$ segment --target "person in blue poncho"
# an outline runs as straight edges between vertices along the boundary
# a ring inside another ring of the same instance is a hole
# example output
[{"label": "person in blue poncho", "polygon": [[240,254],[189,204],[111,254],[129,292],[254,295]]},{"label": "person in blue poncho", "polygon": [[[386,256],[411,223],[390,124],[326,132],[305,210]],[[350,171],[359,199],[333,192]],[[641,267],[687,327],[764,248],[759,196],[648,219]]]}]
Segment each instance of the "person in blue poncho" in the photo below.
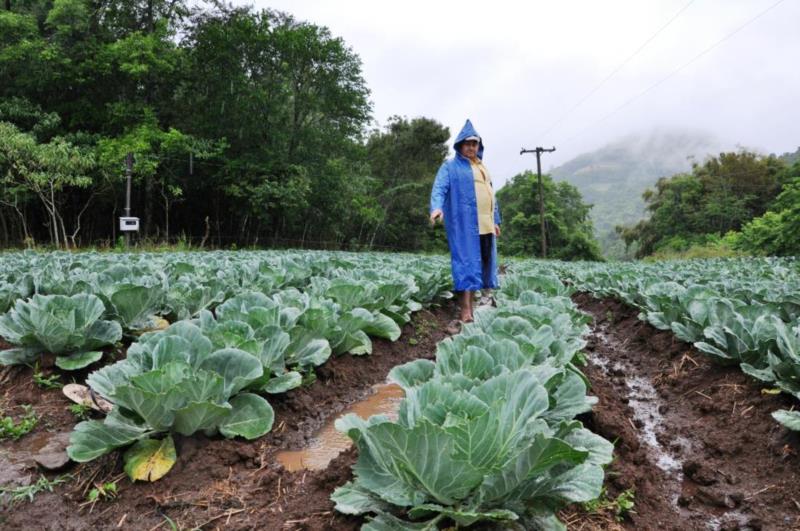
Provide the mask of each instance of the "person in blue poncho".
[{"label": "person in blue poncho", "polygon": [[454,290],[460,293],[460,317],[462,322],[471,322],[473,318],[472,304],[474,291],[498,288],[497,269],[496,237],[500,235],[500,214],[492,186],[491,177],[483,162],[484,143],[468,119],[454,142],[455,156],[442,164],[435,178],[430,198],[430,220],[432,224],[439,220],[444,221],[451,255],[451,261]]}]

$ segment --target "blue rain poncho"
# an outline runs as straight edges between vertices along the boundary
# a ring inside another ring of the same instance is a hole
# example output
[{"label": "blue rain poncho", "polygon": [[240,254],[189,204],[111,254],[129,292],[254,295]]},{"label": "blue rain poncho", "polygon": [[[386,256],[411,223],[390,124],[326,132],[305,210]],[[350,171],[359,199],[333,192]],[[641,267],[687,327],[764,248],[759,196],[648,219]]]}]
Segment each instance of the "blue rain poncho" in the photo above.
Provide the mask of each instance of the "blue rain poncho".
[{"label": "blue rain poncho", "polygon": [[[496,238],[494,237],[490,263],[487,271],[483,270],[481,256],[477,206],[473,172],[469,160],[459,152],[459,144],[469,136],[479,136],[468,119],[455,141],[454,146],[456,153],[454,158],[444,162],[437,173],[431,193],[430,208],[431,213],[437,209],[442,209],[451,256],[452,273],[455,291],[473,291],[498,287],[497,268]],[[498,226],[501,221],[497,202],[495,198],[494,209],[494,222]],[[478,151],[478,158],[483,159],[484,146],[481,139]]]}]

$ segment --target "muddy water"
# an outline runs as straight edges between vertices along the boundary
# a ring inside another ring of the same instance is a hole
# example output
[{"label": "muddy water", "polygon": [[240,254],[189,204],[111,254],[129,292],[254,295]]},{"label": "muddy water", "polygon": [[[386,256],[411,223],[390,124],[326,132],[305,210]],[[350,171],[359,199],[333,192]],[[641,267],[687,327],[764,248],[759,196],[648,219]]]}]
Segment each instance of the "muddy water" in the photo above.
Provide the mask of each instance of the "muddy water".
[{"label": "muddy water", "polygon": [[[330,462],[342,452],[350,447],[352,442],[346,435],[337,431],[334,424],[337,416],[324,426],[313,438],[310,445],[305,449],[294,451],[284,451],[277,454],[277,459],[288,471],[309,470],[321,470],[326,468]],[[397,417],[397,412],[404,393],[401,387],[395,384],[380,384],[373,387],[374,392],[363,400],[352,405],[339,416],[353,413],[364,419],[380,414],[386,415],[394,421]]]},{"label": "muddy water", "polygon": [[16,450],[10,451],[0,450],[0,484],[25,482],[29,477],[29,471],[36,472],[37,466],[50,470],[56,470],[66,465],[69,461],[66,451],[69,441],[70,432],[40,432],[24,436]]},{"label": "muddy water", "polygon": [[[625,374],[628,404],[633,412],[633,421],[637,427],[636,433],[640,440],[647,448],[653,463],[667,474],[671,482],[664,487],[669,491],[672,502],[676,508],[682,491],[683,473],[683,463],[677,452],[665,447],[659,442],[658,435],[666,424],[660,410],[664,403],[650,380],[644,377],[635,375],[638,371],[622,359],[610,360],[596,353],[590,360],[609,376],[613,372]],[[598,326],[595,330],[596,337],[614,352],[622,352],[625,348],[607,331],[605,326]],[[680,436],[674,439],[674,448],[679,448],[685,451],[691,449],[691,442]]]}]

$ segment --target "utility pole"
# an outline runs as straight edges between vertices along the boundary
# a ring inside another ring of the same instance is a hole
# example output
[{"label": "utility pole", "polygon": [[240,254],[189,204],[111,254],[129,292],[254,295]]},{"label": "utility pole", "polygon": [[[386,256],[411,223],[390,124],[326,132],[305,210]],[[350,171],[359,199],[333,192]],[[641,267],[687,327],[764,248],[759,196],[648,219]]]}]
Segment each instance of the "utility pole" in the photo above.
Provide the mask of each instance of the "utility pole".
[{"label": "utility pole", "polygon": [[548,149],[540,147],[537,147],[532,150],[526,150],[525,148],[521,148],[520,155],[527,153],[536,153],[537,163],[538,187],[540,219],[541,237],[541,252],[542,258],[547,258],[547,250],[545,224],[544,210],[543,191],[541,167],[541,154],[544,152],[553,152],[557,149],[554,147]]},{"label": "utility pole", "polygon": [[[133,157],[133,153],[128,151],[126,158],[126,181],[127,179],[126,190],[125,217],[130,218],[131,188]],[[126,249],[130,247],[130,232],[126,231],[125,236]]]}]

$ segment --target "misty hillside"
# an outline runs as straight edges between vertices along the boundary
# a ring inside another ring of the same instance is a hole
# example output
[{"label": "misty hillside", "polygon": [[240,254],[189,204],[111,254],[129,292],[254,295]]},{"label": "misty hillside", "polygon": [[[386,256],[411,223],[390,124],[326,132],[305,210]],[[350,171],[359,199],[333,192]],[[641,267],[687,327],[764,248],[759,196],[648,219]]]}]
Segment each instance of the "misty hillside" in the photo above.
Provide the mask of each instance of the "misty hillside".
[{"label": "misty hillside", "polygon": [[578,188],[586,202],[594,205],[591,214],[597,236],[606,257],[621,258],[624,252],[624,245],[613,230],[616,225],[634,223],[644,216],[644,204],[641,197],[644,190],[655,183],[659,177],[668,176],[690,169],[693,161],[700,162],[709,154],[716,154],[724,148],[710,135],[654,129],[651,133],[631,135],[609,144],[602,148],[579,156],[548,172],[556,179],[570,182]]},{"label": "misty hillside", "polygon": [[800,162],[800,146],[796,151],[792,153],[785,153],[778,157],[782,160],[787,164],[790,165],[795,163]]}]

